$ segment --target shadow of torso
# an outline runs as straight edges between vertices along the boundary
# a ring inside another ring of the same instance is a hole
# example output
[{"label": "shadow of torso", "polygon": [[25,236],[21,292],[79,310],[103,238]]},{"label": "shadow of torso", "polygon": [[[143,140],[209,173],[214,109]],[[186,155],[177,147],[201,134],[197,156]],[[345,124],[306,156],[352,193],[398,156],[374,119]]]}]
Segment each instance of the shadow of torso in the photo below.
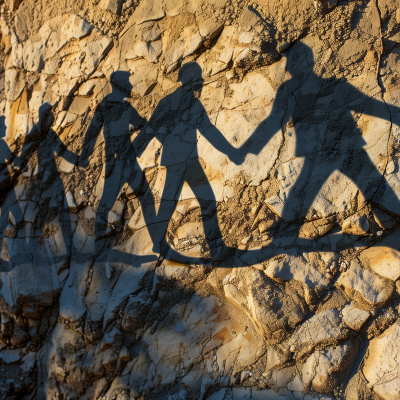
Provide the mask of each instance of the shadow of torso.
[{"label": "shadow of torso", "polygon": [[315,159],[319,156],[325,157],[332,154],[340,148],[347,149],[347,155],[351,156],[352,152],[362,150],[366,143],[358,126],[355,117],[352,113],[352,109],[357,102],[365,100],[354,87],[345,81],[334,79],[324,79],[312,74],[300,83],[292,79],[284,83],[277,93],[277,99],[287,98],[281,103],[285,103],[287,120],[294,126],[296,137],[296,145],[295,156]]}]

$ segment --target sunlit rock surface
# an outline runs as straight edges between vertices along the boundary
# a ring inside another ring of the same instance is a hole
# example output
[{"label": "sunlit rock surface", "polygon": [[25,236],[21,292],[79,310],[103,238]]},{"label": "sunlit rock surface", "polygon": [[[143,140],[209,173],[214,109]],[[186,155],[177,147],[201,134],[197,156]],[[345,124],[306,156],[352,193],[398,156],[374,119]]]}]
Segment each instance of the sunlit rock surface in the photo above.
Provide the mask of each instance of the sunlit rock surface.
[{"label": "sunlit rock surface", "polygon": [[62,0],[3,0],[0,7],[0,397],[5,399],[232,400],[282,399],[400,399],[399,341],[400,269],[400,0]]}]

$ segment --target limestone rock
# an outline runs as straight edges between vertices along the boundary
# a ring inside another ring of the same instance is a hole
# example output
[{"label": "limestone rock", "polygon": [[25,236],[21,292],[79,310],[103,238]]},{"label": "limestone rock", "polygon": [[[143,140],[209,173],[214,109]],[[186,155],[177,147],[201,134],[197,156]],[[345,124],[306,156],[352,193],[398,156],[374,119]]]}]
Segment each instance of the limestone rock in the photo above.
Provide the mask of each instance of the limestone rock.
[{"label": "limestone rock", "polygon": [[68,212],[76,212],[77,210],[77,206],[73,195],[70,191],[66,193],[65,204],[66,202],[66,209],[70,211]]},{"label": "limestone rock", "polygon": [[163,9],[163,1],[157,0],[152,0],[140,3],[139,7],[135,11],[130,20],[131,24],[135,23],[140,24],[147,21],[152,20],[157,20],[162,18],[166,15]]},{"label": "limestone rock", "polygon": [[374,212],[374,218],[375,220],[379,225],[382,229],[391,229],[395,227],[396,223],[396,221],[388,214],[379,209],[375,209]]},{"label": "limestone rock", "polygon": [[[400,149],[400,24],[399,1],[263,0],[98,0],[94,1],[6,0],[0,12],[0,399],[116,399],[227,400],[347,398],[372,397],[398,399],[397,331],[399,282]],[[370,341],[362,364],[353,362],[360,334]]]},{"label": "limestone rock", "polygon": [[385,303],[390,299],[394,289],[393,283],[389,279],[382,278],[363,267],[355,260],[353,260],[347,272],[342,273],[336,283],[338,285],[344,287],[350,296],[354,296],[354,298],[363,301],[372,306],[379,306]]},{"label": "limestone rock", "polygon": [[[304,301],[295,290],[275,284],[266,277],[262,272],[249,269],[247,276],[241,272],[226,276],[224,280],[224,289],[226,297],[249,315],[260,332],[271,340],[275,340],[280,341],[285,338],[287,330],[291,330],[305,318],[306,314],[306,307]],[[242,276],[247,280],[246,285],[240,291],[242,284],[239,283]]]},{"label": "limestone rock", "polygon": [[398,245],[394,237],[389,236],[377,244],[361,252],[360,256],[360,260],[363,265],[381,276],[389,279],[395,282],[400,276],[400,269],[399,264],[400,254]]},{"label": "limestone rock", "polygon": [[344,327],[339,312],[335,309],[330,309],[317,314],[312,317],[299,327],[289,341],[290,346],[290,350],[294,353],[296,358],[300,358],[310,352],[315,348],[322,345],[326,346],[335,343],[336,341],[346,339],[349,334],[349,330]]},{"label": "limestone rock", "polygon": [[116,328],[115,328],[105,334],[102,340],[100,346],[102,352],[108,348],[118,349],[119,350],[122,345],[123,337],[122,333]]},{"label": "limestone rock", "polygon": [[369,229],[369,223],[367,217],[364,215],[360,216],[356,215],[353,215],[344,221],[342,227],[343,231],[349,234],[356,235],[364,235],[368,233]]},{"label": "limestone rock", "polygon": [[357,348],[352,342],[348,340],[341,344],[326,350],[318,350],[311,355],[306,361],[303,366],[302,373],[302,378],[305,385],[309,385],[317,392],[327,394],[331,393],[337,388],[340,383],[340,379],[345,378],[355,356]]},{"label": "limestone rock", "polygon": [[370,317],[370,313],[368,311],[362,310],[356,307],[356,305],[352,302],[344,307],[342,310],[342,315],[343,323],[350,328],[358,332],[364,324],[368,319]]},{"label": "limestone rock", "polygon": [[400,333],[400,327],[398,323],[395,323],[381,335],[370,342],[368,356],[364,365],[363,372],[370,388],[381,397],[385,399],[394,399],[398,394],[400,386],[400,378],[398,372],[399,368],[397,363],[398,353],[398,347],[396,343]]},{"label": "limestone rock", "polygon": [[292,279],[303,283],[305,288],[306,300],[308,303],[312,303],[313,299],[318,291],[324,290],[328,286],[329,280],[323,275],[322,275],[315,264],[306,262],[304,259],[292,257],[288,257],[286,260],[278,262],[269,263],[264,273],[271,278],[279,282],[284,282]]},{"label": "limestone rock", "polygon": [[198,29],[197,25],[192,25],[183,29],[178,38],[175,40],[173,45],[168,49],[164,55],[165,65],[170,68],[178,61],[186,57],[196,51],[202,42],[202,37]]},{"label": "limestone rock", "polygon": [[121,0],[101,0],[98,6],[103,9],[118,14],[120,13],[123,1]]}]

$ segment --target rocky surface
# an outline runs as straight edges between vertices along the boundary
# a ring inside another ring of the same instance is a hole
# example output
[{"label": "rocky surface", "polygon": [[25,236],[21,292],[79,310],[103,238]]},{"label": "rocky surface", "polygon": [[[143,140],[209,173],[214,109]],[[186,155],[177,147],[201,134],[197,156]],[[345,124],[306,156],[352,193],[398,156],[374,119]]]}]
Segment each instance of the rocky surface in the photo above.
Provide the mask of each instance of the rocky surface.
[{"label": "rocky surface", "polygon": [[398,400],[400,389],[399,341],[400,271],[400,72],[400,0],[97,0],[1,0],[0,21],[0,397],[5,399],[212,400],[301,399]]}]

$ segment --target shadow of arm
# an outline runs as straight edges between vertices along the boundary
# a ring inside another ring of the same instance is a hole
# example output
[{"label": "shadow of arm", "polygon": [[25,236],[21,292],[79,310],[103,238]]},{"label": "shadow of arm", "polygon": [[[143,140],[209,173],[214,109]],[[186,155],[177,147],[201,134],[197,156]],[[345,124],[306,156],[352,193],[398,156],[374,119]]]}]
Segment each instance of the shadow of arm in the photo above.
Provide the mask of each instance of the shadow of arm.
[{"label": "shadow of arm", "polygon": [[286,125],[288,118],[286,117],[292,113],[288,112],[287,111],[288,96],[290,95],[290,87],[284,84],[278,89],[271,112],[265,120],[261,122],[252,134],[243,144],[239,149],[240,150],[241,158],[244,160],[247,154],[251,154],[258,155],[272,138],[282,127]]},{"label": "shadow of arm", "polygon": [[260,124],[253,133],[240,148],[241,154],[244,160],[247,154],[251,154],[258,155],[262,151],[265,146],[270,140],[281,128],[285,123],[283,120],[283,110],[281,116],[277,115],[277,113],[272,110],[271,114],[262,122]]},{"label": "shadow of arm", "polygon": [[208,119],[208,123],[206,127],[202,127],[199,129],[201,133],[209,142],[212,146],[220,152],[224,154],[233,162],[238,165],[241,164],[240,155],[239,150],[230,144],[229,142],[221,132],[216,127],[212,125]]},{"label": "shadow of arm", "polygon": [[369,96],[360,91],[349,84],[350,88],[351,95],[355,97],[357,100],[350,104],[350,107],[353,111],[371,116],[382,119],[389,120],[396,125],[400,127],[400,108],[375,98]]},{"label": "shadow of arm", "polygon": [[251,154],[258,155],[269,141],[285,124],[285,114],[286,100],[287,100],[283,94],[287,92],[286,86],[278,89],[278,90],[274,104],[270,114],[256,129],[252,134],[243,144],[240,148],[236,148],[229,143],[217,128],[216,128],[209,122],[210,127],[213,127],[200,131],[212,145],[218,150],[228,156],[231,161],[238,165],[242,164],[247,154]]},{"label": "shadow of arm", "polygon": [[135,117],[132,121],[132,125],[135,129],[139,129],[139,132],[132,142],[132,148],[135,153],[135,157],[140,158],[150,142],[156,135],[154,131],[156,123],[157,109],[156,110],[148,121],[144,118],[140,116],[136,111],[135,113]]}]

